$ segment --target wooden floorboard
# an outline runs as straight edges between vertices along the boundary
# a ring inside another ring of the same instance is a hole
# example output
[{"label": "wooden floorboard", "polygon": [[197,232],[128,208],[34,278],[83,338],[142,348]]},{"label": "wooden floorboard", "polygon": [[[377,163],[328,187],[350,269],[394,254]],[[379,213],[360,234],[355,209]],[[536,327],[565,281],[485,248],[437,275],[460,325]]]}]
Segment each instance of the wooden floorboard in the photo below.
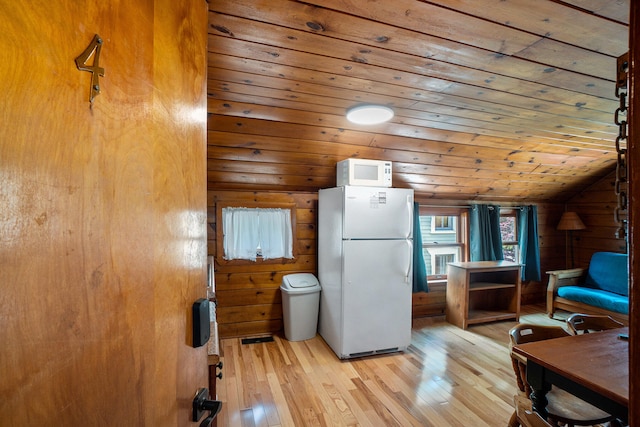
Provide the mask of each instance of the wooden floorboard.
[{"label": "wooden floorboard", "polygon": [[[406,352],[343,361],[338,359],[320,336],[305,341],[291,342],[276,334],[273,342],[244,344],[238,338],[221,340],[221,359],[224,363],[223,377],[218,383],[218,399],[224,403],[218,418],[218,426],[271,426],[431,426],[490,427],[505,426],[513,410],[513,398],[516,388],[508,347],[508,330],[517,323],[508,321],[470,326],[465,332],[439,318],[415,319],[412,334],[412,343]],[[563,312],[557,313],[557,320],[547,318],[542,305],[523,306],[520,322],[565,326]]]}]

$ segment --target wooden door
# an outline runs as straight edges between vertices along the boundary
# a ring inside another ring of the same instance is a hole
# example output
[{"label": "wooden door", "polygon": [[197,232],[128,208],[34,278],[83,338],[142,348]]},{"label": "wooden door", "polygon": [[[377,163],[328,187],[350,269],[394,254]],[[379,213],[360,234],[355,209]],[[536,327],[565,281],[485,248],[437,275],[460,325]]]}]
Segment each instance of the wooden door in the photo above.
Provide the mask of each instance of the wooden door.
[{"label": "wooden door", "polygon": [[[191,303],[206,295],[206,36],[207,6],[205,0],[171,0],[47,1],[0,1],[0,279],[0,424],[10,426],[191,426],[191,403],[196,390],[207,385],[206,347],[192,348]],[[76,69],[75,59],[87,48],[96,33],[102,41],[98,64],[105,72],[99,79],[100,94],[89,104],[91,73]]]}]

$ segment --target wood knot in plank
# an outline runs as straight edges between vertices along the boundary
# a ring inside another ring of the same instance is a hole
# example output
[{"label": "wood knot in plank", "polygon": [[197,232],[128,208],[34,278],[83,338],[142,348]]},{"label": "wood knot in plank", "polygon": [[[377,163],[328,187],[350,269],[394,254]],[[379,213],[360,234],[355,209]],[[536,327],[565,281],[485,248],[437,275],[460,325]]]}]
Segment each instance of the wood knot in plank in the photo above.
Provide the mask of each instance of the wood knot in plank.
[{"label": "wood knot in plank", "polygon": [[308,21],[306,24],[309,28],[315,31],[325,31],[325,29],[323,25],[317,22]]},{"label": "wood knot in plank", "polygon": [[224,34],[226,34],[232,37],[235,37],[231,30],[223,26],[215,25],[211,25],[211,27],[218,31]]}]

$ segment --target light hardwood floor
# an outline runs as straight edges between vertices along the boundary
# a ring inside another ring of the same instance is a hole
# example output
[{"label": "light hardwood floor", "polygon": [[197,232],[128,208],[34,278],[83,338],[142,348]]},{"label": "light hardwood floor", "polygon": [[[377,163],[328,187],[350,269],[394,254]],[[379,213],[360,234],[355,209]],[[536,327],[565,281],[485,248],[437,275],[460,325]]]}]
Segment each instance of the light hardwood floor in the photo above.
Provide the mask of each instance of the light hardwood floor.
[{"label": "light hardwood floor", "polygon": [[[274,336],[274,342],[243,345],[240,339],[225,339],[221,341],[223,377],[218,383],[218,399],[224,403],[218,418],[218,426],[429,426],[492,427],[505,426],[513,410],[513,397],[516,390],[515,379],[508,351],[508,330],[517,323],[510,321],[471,326],[465,331],[445,322],[443,318],[425,319],[414,321],[411,344],[407,352],[340,361],[319,335],[307,341],[289,342],[282,336]],[[548,319],[542,306],[523,306],[520,322],[565,326],[564,321]],[[556,318],[564,318],[561,311]]]}]

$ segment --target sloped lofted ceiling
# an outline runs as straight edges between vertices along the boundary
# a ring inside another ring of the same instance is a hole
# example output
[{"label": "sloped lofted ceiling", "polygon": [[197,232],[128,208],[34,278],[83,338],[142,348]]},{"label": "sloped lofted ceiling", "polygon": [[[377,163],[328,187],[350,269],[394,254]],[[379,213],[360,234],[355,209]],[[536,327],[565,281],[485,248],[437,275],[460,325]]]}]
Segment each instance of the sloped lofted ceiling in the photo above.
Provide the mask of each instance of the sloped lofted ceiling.
[{"label": "sloped lofted ceiling", "polygon": [[[392,160],[394,187],[413,188],[420,199],[532,202],[563,201],[615,170],[617,129],[613,116],[619,102],[615,95],[616,59],[628,50],[629,0],[454,0],[432,1],[402,0],[309,0],[304,2],[283,0],[214,0],[209,3],[208,132],[208,179],[210,188],[261,191],[313,191],[335,185],[335,162],[350,157]],[[346,109],[365,102],[384,104],[395,109],[395,117],[388,123],[372,126],[353,125],[345,119]]]}]

